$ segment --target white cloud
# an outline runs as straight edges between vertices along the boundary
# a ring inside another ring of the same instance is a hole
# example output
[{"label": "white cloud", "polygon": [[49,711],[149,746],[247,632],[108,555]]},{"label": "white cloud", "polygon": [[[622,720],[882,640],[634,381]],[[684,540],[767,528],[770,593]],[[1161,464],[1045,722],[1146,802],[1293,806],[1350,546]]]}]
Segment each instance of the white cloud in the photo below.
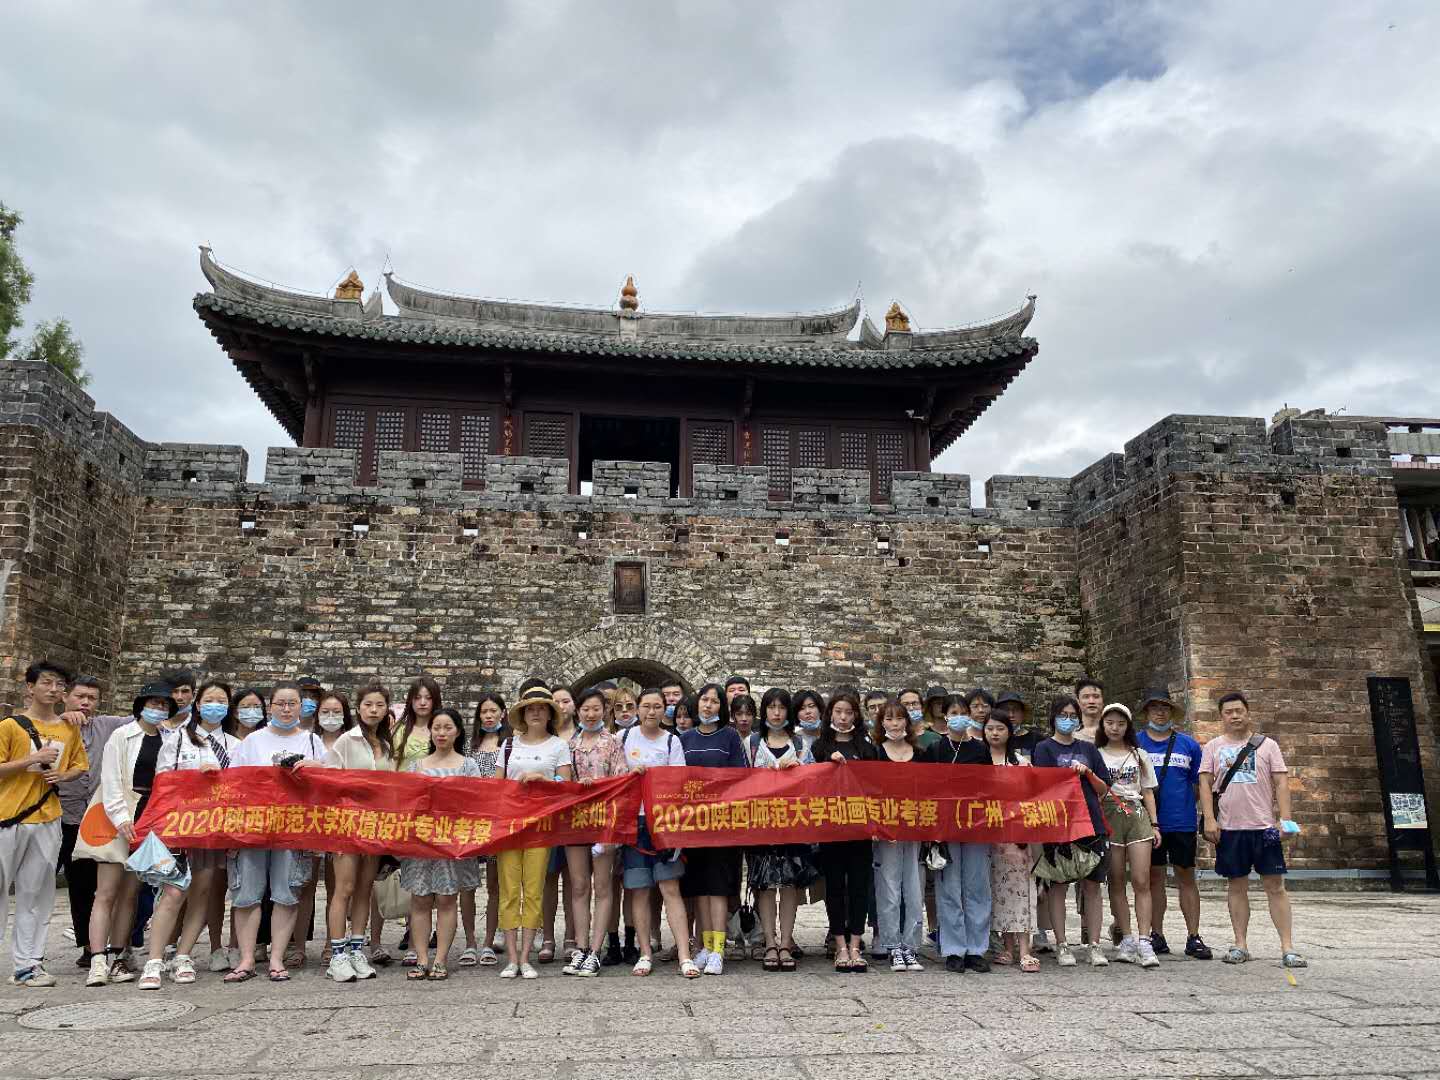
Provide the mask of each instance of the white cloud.
[{"label": "white cloud", "polygon": [[1171,411],[1268,415],[1283,402],[1372,413],[1440,414],[1434,374],[1440,315],[1428,291],[1440,268],[1440,64],[1440,24],[1430,5],[1125,5],[1087,4],[953,5],[428,5],[402,15],[393,5],[347,5],[344,15],[289,5],[11,5],[0,81],[3,199],[26,214],[22,243],[38,279],[32,319],[67,314],[87,344],[97,400],[147,437],[245,442],[256,465],[281,436],[190,310],[200,241],[234,266],[302,288],[322,289],[353,263],[372,285],[387,254],[404,277],[454,291],[607,304],[625,273],[635,273],[649,307],[794,310],[847,301],[858,279],[873,309],[898,297],[925,327],[986,319],[1039,292],[1040,358],[937,466],[983,478],[997,472],[1073,473]]}]

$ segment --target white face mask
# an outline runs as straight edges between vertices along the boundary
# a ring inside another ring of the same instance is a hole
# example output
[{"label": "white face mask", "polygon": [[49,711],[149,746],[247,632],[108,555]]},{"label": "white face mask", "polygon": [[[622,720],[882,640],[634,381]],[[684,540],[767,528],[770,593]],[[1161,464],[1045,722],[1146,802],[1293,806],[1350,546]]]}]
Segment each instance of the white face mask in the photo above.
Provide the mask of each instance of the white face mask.
[{"label": "white face mask", "polygon": [[329,732],[339,731],[344,725],[344,717],[343,713],[339,713],[323,712],[318,715],[318,724],[324,731]]}]

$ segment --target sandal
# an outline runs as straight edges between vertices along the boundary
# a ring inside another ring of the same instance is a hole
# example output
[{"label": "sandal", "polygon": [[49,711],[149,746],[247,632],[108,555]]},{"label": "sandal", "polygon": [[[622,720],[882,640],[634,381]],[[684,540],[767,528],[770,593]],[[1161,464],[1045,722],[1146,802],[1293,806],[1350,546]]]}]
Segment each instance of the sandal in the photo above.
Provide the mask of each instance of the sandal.
[{"label": "sandal", "polygon": [[257,974],[254,969],[239,968],[235,968],[223,977],[222,983],[236,985],[247,982],[257,977]]},{"label": "sandal", "polygon": [[797,944],[792,941],[789,945],[781,947],[788,949],[794,958],[798,960],[804,957],[807,953]]},{"label": "sandal", "polygon": [[797,966],[796,961],[792,954],[792,950],[781,946],[779,953],[779,967],[782,972],[792,972],[796,970]]},{"label": "sandal", "polygon": [[[767,947],[760,943],[755,943],[750,947],[749,954],[750,961],[759,961],[763,962],[770,952],[776,951],[775,947]],[[768,968],[765,970],[774,970]]]},{"label": "sandal", "polygon": [[1008,951],[1003,953],[996,953],[991,961],[993,965],[1004,966],[1012,966],[1014,963],[1013,955]]},{"label": "sandal", "polygon": [[850,964],[846,955],[839,951],[836,951],[833,968],[835,973],[848,973],[852,970]]},{"label": "sandal", "polygon": [[779,951],[777,947],[771,946],[763,949],[763,959],[762,966],[764,971],[771,972],[777,972],[781,970],[779,958]]},{"label": "sandal", "polygon": [[1040,961],[1035,955],[1026,954],[1021,957],[1020,965],[1020,971],[1028,973],[1035,973],[1040,971]]},{"label": "sandal", "polygon": [[286,950],[283,960],[286,968],[303,968],[305,965],[305,955],[303,947],[292,946]]},{"label": "sandal", "polygon": [[428,974],[428,979],[432,981],[443,981],[448,979],[448,969],[440,965],[435,965],[430,970]]},{"label": "sandal", "polygon": [[868,962],[862,951],[854,957],[849,967],[849,973],[868,973],[869,967]]},{"label": "sandal", "polygon": [[456,964],[461,967],[477,966],[478,962],[478,957],[476,949],[472,947],[467,947],[461,954]]},{"label": "sandal", "polygon": [[1251,958],[1250,952],[1237,946],[1230,948],[1222,959],[1222,962],[1229,964],[1242,964],[1248,962]]},{"label": "sandal", "polygon": [[693,979],[701,977],[701,972],[699,968],[691,958],[680,962],[679,972],[682,976],[688,979]]},{"label": "sandal", "polygon": [[548,964],[554,962],[556,953],[554,941],[547,939],[542,946],[539,951],[536,958],[538,963],[543,964]]},{"label": "sandal", "polygon": [[478,960],[479,966],[494,966],[498,964],[498,956],[492,947],[488,946],[481,950]]},{"label": "sandal", "polygon": [[1282,954],[1282,967],[1293,969],[1302,969],[1308,967],[1308,963],[1299,953],[1293,951]]},{"label": "sandal", "polygon": [[407,981],[420,981],[425,980],[430,976],[425,966],[416,964],[406,975]]},{"label": "sandal", "polygon": [[641,977],[648,976],[652,970],[652,962],[649,956],[640,956],[633,967],[631,975]]},{"label": "sandal", "polygon": [[418,954],[413,950],[405,953],[401,961],[402,966],[412,967],[418,964]]},{"label": "sandal", "polygon": [[290,981],[291,976],[288,970],[282,967],[277,969],[273,968],[268,971],[269,980],[273,983]]},{"label": "sandal", "polygon": [[393,963],[393,958],[389,952],[383,947],[377,947],[372,952],[370,958],[372,964],[378,966],[387,966]]}]

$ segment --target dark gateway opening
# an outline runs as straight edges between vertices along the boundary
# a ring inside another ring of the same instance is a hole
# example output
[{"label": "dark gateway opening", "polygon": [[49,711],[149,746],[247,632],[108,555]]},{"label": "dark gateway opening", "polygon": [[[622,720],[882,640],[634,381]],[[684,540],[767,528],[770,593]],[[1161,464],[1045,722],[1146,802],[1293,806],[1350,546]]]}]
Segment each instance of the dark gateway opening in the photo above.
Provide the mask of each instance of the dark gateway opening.
[{"label": "dark gateway opening", "polygon": [[658,462],[670,462],[670,494],[673,498],[679,490],[680,474],[680,454],[679,419],[667,418],[581,415],[579,432],[579,483],[590,483],[593,479],[593,462],[611,460]]}]

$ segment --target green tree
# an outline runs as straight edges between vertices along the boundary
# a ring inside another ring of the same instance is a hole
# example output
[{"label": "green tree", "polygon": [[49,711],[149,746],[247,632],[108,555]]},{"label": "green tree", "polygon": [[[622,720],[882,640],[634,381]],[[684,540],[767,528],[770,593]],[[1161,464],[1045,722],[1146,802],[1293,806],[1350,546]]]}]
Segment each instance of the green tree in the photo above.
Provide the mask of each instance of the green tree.
[{"label": "green tree", "polygon": [[22,323],[22,309],[30,301],[34,279],[18,252],[14,238],[23,218],[0,202],[0,358],[16,355],[21,359],[46,361],[83,388],[89,384],[90,378],[83,365],[84,349],[66,318],[40,321],[30,339],[22,344],[11,335]]},{"label": "green tree", "polygon": [[31,297],[33,278],[20,257],[14,243],[14,235],[22,220],[20,215],[0,203],[0,358],[7,357],[19,345],[11,335],[22,323],[21,310]]}]

